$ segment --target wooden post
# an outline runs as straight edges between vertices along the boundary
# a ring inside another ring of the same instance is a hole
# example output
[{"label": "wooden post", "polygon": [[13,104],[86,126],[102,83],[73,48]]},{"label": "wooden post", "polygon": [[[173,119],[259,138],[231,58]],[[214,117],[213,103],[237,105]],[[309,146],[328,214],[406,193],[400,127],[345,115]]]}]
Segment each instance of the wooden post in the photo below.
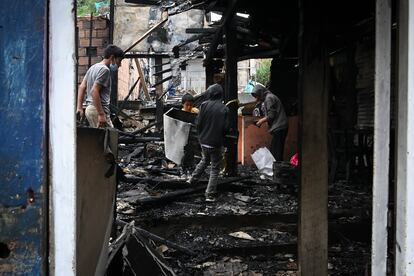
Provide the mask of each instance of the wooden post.
[{"label": "wooden post", "polygon": [[[163,106],[163,102],[160,98],[163,93],[163,86],[164,85],[160,84],[155,87],[156,89],[156,119],[158,128],[162,127],[163,119],[163,111],[164,107]],[[162,57],[155,57],[155,69],[156,73],[162,71]],[[163,78],[163,74],[158,75],[158,73],[155,78],[155,83],[159,83]]]},{"label": "wooden post", "polygon": [[[229,23],[225,25],[224,29],[225,37],[225,63],[226,67],[225,84],[224,90],[225,92],[225,101],[230,111],[229,117],[230,123],[230,128],[237,132],[238,120],[238,116],[237,112],[238,108],[238,97],[237,68],[237,42],[236,33],[232,30],[231,25],[231,20]],[[237,139],[231,140],[229,138],[229,142],[227,146],[226,161],[225,167],[226,169],[226,174],[230,176],[235,176],[237,173]]]},{"label": "wooden post", "polygon": [[205,66],[206,82],[206,89],[211,85],[214,83],[214,67],[212,63],[210,63]]},{"label": "wooden post", "polygon": [[396,268],[395,275],[399,276],[414,275],[414,155],[414,65],[414,6],[411,0],[400,0],[398,10],[398,95],[397,146],[396,169],[397,167],[396,192],[396,238],[395,242],[396,262]]},{"label": "wooden post", "polygon": [[[159,56],[155,57],[155,73],[162,71],[162,57],[157,57]],[[163,93],[163,86],[162,84],[156,86],[156,93],[157,97],[160,97]],[[160,82],[163,78],[163,74],[158,75],[158,73],[155,78],[155,83],[156,83]]]},{"label": "wooden post", "polygon": [[141,84],[142,82],[143,91],[144,89],[144,94],[146,98],[146,100],[150,100],[150,96],[148,90],[147,83],[146,83],[144,74],[142,70],[142,68],[138,59],[139,58],[136,58],[134,59],[137,69],[140,79]]},{"label": "wooden post", "polygon": [[327,138],[328,134],[327,129],[328,107],[328,65],[327,48],[324,33],[324,15],[323,8],[326,3],[322,0],[312,1],[301,0],[300,5],[300,25],[299,48],[300,67],[299,76],[300,120],[300,180],[299,236],[298,245],[299,269],[300,275],[326,276],[328,272],[328,253],[327,249],[328,245],[328,146]]},{"label": "wooden post", "polygon": [[375,60],[375,110],[374,133],[374,156],[373,179],[372,228],[371,272],[372,275],[385,276],[387,268],[387,226],[389,182],[389,154],[390,132],[390,78],[391,56],[391,3],[387,0],[376,0],[376,37]]},{"label": "wooden post", "polygon": [[[49,232],[49,243],[45,242],[44,245],[50,249],[44,256],[49,267],[48,273],[34,270],[32,266],[31,271],[20,273],[13,271],[17,274],[48,275],[65,275],[70,276],[79,275],[76,270],[76,261],[77,257],[76,246],[77,232],[76,211],[79,207],[77,203],[76,186],[77,182],[76,171],[76,124],[74,111],[76,110],[76,84],[77,77],[75,70],[76,65],[73,59],[75,51],[75,33],[76,18],[73,6],[73,1],[50,1],[48,5],[48,46],[49,51],[48,80],[48,109],[41,117],[48,116],[47,140],[49,146],[40,146],[30,142],[31,149],[25,152],[31,156],[34,149],[41,151],[44,155],[48,156],[49,176],[46,181],[50,195],[49,204],[49,213],[38,210],[32,205],[30,213],[41,214],[45,219],[49,214]],[[33,33],[25,35],[31,28],[24,28],[25,24],[22,20],[15,26],[22,26],[25,32],[20,33],[19,29],[10,29],[7,25],[3,27],[9,30],[11,34],[21,34],[22,38],[11,36],[10,40],[19,41],[24,38],[38,36],[42,31],[41,19],[47,17],[36,11],[46,7],[42,6],[39,0],[31,6],[21,6],[18,10],[23,11],[28,7],[27,19],[36,14],[37,18],[33,21]],[[27,108],[13,107],[17,110],[25,110],[26,118],[37,118],[30,113],[30,108],[36,108],[34,100],[41,95],[36,93],[36,83],[42,81],[36,73],[38,69],[31,67],[30,74],[35,81],[30,81],[31,101]],[[41,229],[31,228],[29,232],[19,229],[16,234],[27,232],[26,236],[32,240],[26,243],[29,252],[41,252],[35,246],[34,240],[29,233],[42,233]],[[41,131],[41,127],[31,123],[32,130],[30,141],[34,141],[38,140],[35,129]],[[38,44],[30,38],[28,49],[41,49],[45,39]],[[39,263],[40,258],[33,261],[14,259],[22,262],[16,265],[17,268],[22,264],[34,264]],[[41,54],[37,52],[29,55],[34,58],[33,62],[39,64],[38,59],[42,60]],[[14,135],[18,134],[18,126],[25,126],[19,121],[14,121]],[[30,171],[32,176],[37,175],[36,170],[23,167],[26,171]],[[30,184],[36,192],[36,201],[46,201],[40,198],[37,190]],[[15,15],[6,9],[6,13],[16,18],[21,16]],[[7,135],[3,135],[5,145],[12,146],[6,140]],[[7,95],[7,91],[0,85],[3,95]],[[23,142],[19,147],[24,151],[25,147]],[[35,217],[25,221],[38,221]],[[34,168],[41,168],[38,161]],[[4,129],[7,129],[7,121],[4,121]],[[23,254],[19,253],[18,256],[26,256],[32,254]],[[16,135],[13,139],[23,140]],[[14,7],[10,0],[8,7]],[[18,72],[25,72],[24,67]],[[35,155],[27,160],[34,160]],[[1,18],[7,20],[3,13]],[[19,78],[23,80],[28,74]],[[3,198],[8,195],[2,192]],[[62,68],[67,68],[63,74]],[[21,91],[16,86],[15,91]],[[30,178],[25,180],[29,184]],[[2,181],[2,185],[8,184]],[[43,57],[43,61],[47,60]]]},{"label": "wooden post", "polygon": [[117,106],[118,104],[118,69],[114,70],[110,70],[111,78],[111,87],[110,98],[110,102],[112,105]]}]

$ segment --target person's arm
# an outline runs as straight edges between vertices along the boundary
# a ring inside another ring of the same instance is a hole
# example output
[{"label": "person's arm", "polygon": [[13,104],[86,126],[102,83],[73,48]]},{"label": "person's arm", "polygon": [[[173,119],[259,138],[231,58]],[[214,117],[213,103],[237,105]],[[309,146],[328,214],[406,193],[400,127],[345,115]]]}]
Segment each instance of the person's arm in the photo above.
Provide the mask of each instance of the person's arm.
[{"label": "person's arm", "polygon": [[277,116],[279,107],[278,102],[271,99],[270,99],[266,102],[265,100],[265,107],[267,111],[267,116],[266,114],[267,121],[274,121],[274,120]]},{"label": "person's arm", "polygon": [[105,127],[106,125],[106,116],[102,106],[100,93],[102,89],[102,85],[99,84],[95,82],[92,88],[91,94],[92,96],[93,104],[97,110],[98,114],[98,121],[99,127]]},{"label": "person's arm", "polygon": [[78,92],[77,103],[77,107],[76,114],[80,114],[79,115],[81,118],[84,117],[83,103],[86,92],[86,88],[87,88],[86,84],[86,80],[85,77],[79,87]]},{"label": "person's arm", "polygon": [[257,120],[256,125],[260,127],[263,123],[270,121],[272,121],[276,118],[277,110],[276,111],[277,106],[277,102],[275,102],[267,97],[264,102],[264,104],[266,111],[266,116],[262,118],[258,121]]},{"label": "person's arm", "polygon": [[[260,119],[256,122],[256,126],[261,127],[262,124],[268,121],[268,117],[266,116]],[[265,109],[267,108],[266,103],[266,99],[265,102],[263,104]],[[259,109],[262,108],[262,103],[260,106],[259,104]]]},{"label": "person's arm", "polygon": [[264,123],[268,121],[268,117],[264,117],[260,119],[256,122],[256,125],[259,127]]}]

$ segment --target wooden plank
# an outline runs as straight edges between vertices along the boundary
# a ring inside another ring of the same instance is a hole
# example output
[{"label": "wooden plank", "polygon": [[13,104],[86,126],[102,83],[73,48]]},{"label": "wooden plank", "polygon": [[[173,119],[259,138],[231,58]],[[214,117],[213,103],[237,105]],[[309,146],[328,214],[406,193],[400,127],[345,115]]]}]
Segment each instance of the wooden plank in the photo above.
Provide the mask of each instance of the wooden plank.
[{"label": "wooden plank", "polygon": [[374,139],[373,195],[372,214],[372,239],[371,262],[371,271],[372,275],[385,276],[387,265],[387,229],[388,205],[389,183],[389,154],[390,132],[390,90],[391,46],[391,3],[387,0],[376,0],[376,38],[375,61],[375,94]]},{"label": "wooden plank", "polygon": [[161,26],[166,22],[168,21],[168,14],[164,12],[162,15],[162,20],[158,23],[152,27],[146,32],[135,42],[129,47],[125,50],[123,51],[126,53],[130,51],[138,44],[142,41],[149,35],[154,31]]},{"label": "wooden plank", "polygon": [[[156,93],[158,99],[163,93],[163,86],[158,84],[158,85],[156,84],[161,82],[163,78],[162,74],[160,75],[155,75],[155,84],[151,85],[154,87],[155,85],[156,89]],[[155,57],[155,72],[157,73],[163,70],[161,65],[163,60],[162,59],[161,57]]]},{"label": "wooden plank", "polygon": [[[230,129],[237,132],[238,120],[238,116],[237,112],[238,108],[238,85],[237,76],[238,72],[237,61],[237,49],[238,47],[236,34],[231,26],[233,22],[229,21],[224,27],[225,37],[225,64],[226,68],[225,81],[225,85],[224,89],[225,93],[225,100],[226,104],[229,109],[229,119]],[[229,176],[235,176],[237,173],[237,142],[239,141],[229,139],[227,147],[225,168],[226,172]]]},{"label": "wooden plank", "polygon": [[[48,49],[46,43],[48,39],[48,13],[49,1],[41,0],[23,1],[1,0],[0,5],[0,57],[2,81],[0,81],[1,123],[0,133],[2,141],[0,151],[0,275],[45,275],[47,270],[48,238],[47,234],[48,192],[48,164],[47,155],[49,132],[47,128],[49,111],[47,107],[48,67]],[[71,74],[74,67],[68,67],[65,73]],[[74,122],[74,108],[69,111]],[[62,109],[73,107],[69,104]],[[67,65],[74,65],[70,60]],[[71,95],[75,94],[72,89]]]},{"label": "wooden plank", "polygon": [[397,140],[397,149],[396,166],[397,170],[396,189],[396,229],[395,252],[396,256],[395,267],[396,268],[395,275],[399,276],[414,275],[414,158],[413,154],[414,150],[414,62],[414,6],[410,0],[400,0],[398,10],[398,40],[398,101]]},{"label": "wooden plank", "polygon": [[186,31],[187,34],[196,34],[205,33],[209,33],[211,34],[216,32],[217,30],[217,28],[187,28]]},{"label": "wooden plank", "polygon": [[144,76],[142,68],[138,59],[139,58],[135,58],[134,60],[136,65],[140,80],[143,85],[142,85],[144,92],[144,94],[147,100],[150,100],[150,96],[149,94],[147,85],[145,81],[145,76]]},{"label": "wooden plank", "polygon": [[[79,275],[76,270],[76,166],[76,123],[73,116],[76,109],[76,89],[75,85],[77,78],[75,71],[76,66],[73,56],[75,52],[75,31],[76,21],[75,12],[72,1],[51,1],[49,9],[49,46],[51,50],[49,54],[49,109],[48,113],[49,123],[49,166],[50,170],[49,183],[49,188],[51,199],[49,209],[50,218],[49,259],[49,275]],[[38,5],[32,5],[28,15],[33,13],[32,9]],[[63,75],[62,68],[68,68]],[[38,275],[48,275],[41,273],[32,273]]]},{"label": "wooden plank", "polygon": [[299,230],[298,251],[300,276],[312,275],[323,276],[328,275],[328,258],[327,254],[328,240],[328,146],[327,138],[328,134],[327,130],[328,114],[328,61],[326,41],[323,32],[324,25],[323,20],[323,8],[326,3],[322,0],[314,1],[301,0],[300,5],[301,21],[299,41],[300,49],[299,54],[301,67],[299,72],[300,120],[301,131],[300,142],[300,184]]},{"label": "wooden plank", "polygon": [[222,17],[221,22],[220,20],[220,25],[214,35],[213,38],[212,42],[209,47],[204,63],[207,65],[211,62],[217,49],[217,47],[223,34],[223,29],[226,24],[232,20],[236,6],[238,0],[229,0],[228,2],[228,6]]},{"label": "wooden plank", "polygon": [[[104,275],[107,264],[109,239],[112,227],[116,196],[116,167],[112,167],[110,162],[108,162],[108,155],[105,151],[105,143],[107,142],[115,158],[117,157],[118,134],[115,130],[111,130],[106,134],[106,130],[93,128],[77,128],[77,157],[75,170],[77,179],[76,192],[76,275]],[[108,172],[115,172],[112,176],[106,177]],[[105,141],[108,136],[109,140]]]}]

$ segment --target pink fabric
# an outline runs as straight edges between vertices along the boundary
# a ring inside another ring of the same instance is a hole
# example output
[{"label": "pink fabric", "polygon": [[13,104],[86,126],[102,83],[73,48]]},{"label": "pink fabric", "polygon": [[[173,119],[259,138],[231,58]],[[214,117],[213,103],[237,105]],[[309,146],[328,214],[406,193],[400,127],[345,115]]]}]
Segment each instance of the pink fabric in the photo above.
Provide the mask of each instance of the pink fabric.
[{"label": "pink fabric", "polygon": [[290,160],[290,164],[294,166],[298,166],[298,155],[297,153],[293,155]]}]

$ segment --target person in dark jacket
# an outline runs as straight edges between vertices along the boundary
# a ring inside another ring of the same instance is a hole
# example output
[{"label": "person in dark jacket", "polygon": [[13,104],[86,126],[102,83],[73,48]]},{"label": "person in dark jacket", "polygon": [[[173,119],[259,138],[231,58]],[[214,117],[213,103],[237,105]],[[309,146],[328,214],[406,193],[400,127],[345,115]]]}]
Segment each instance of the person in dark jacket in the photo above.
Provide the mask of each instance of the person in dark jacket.
[{"label": "person in dark jacket", "polygon": [[202,158],[188,181],[191,184],[197,181],[211,161],[211,167],[207,189],[205,190],[206,201],[215,201],[217,184],[221,161],[222,159],[222,149],[225,135],[228,131],[229,126],[228,119],[228,108],[222,103],[223,93],[223,88],[218,84],[214,84],[208,87],[207,92],[209,95],[209,99],[201,104],[199,113],[196,122],[199,140],[202,148]]},{"label": "person in dark jacket", "polygon": [[268,130],[272,136],[271,148],[270,150],[272,154],[277,161],[283,161],[283,156],[285,140],[287,135],[288,127],[288,122],[286,114],[283,106],[281,102],[277,96],[269,91],[267,88],[260,84],[254,86],[252,93],[252,96],[256,98],[259,102],[263,103],[264,109],[264,117],[257,121],[256,125],[260,127],[263,123],[267,122],[268,126]]}]

